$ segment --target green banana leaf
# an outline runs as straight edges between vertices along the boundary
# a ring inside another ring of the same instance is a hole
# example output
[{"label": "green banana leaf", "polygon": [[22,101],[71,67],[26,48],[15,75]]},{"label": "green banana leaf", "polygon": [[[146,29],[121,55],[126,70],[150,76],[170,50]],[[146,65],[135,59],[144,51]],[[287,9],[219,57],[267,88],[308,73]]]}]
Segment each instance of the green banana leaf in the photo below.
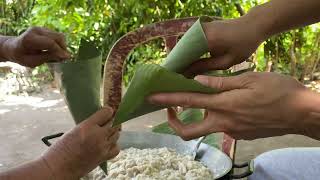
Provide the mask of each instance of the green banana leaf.
[{"label": "green banana leaf", "polygon": [[77,124],[88,118],[91,115],[101,108],[100,93],[101,71],[101,67],[102,59],[101,54],[96,48],[93,43],[82,40],[79,48],[79,52],[75,60],[76,61],[69,61],[61,63],[54,63],[53,66],[55,75],[58,80],[59,86],[74,120]]},{"label": "green banana leaf", "polygon": [[126,93],[123,98],[119,108],[115,115],[113,126],[116,126],[128,120],[153,111],[159,110],[165,108],[165,107],[148,104],[145,98],[152,94],[160,92],[189,92],[212,93],[217,92],[214,89],[207,87],[192,79],[187,79],[182,75],[168,70],[158,65],[154,64],[146,64],[148,65],[143,65],[138,68],[128,89]]},{"label": "green banana leaf", "polygon": [[187,67],[193,63],[194,62],[199,60],[201,56],[209,52],[207,39],[203,30],[201,23],[206,22],[212,21],[213,20],[209,17],[203,16],[198,19],[182,37],[168,55],[165,61],[162,66],[171,71],[179,73],[183,73]]},{"label": "green banana leaf", "polygon": [[203,55],[208,52],[208,46],[204,31],[203,31],[201,23],[204,22],[211,21],[211,18],[207,17],[200,17],[183,36],[169,54],[162,67],[157,65],[145,65],[137,69],[135,74],[129,85],[129,86],[120,104],[114,120],[113,127],[134,118],[151,112],[165,108],[159,106],[148,104],[146,101],[146,97],[154,93],[163,92],[188,92],[211,93],[215,93],[216,90],[206,87],[191,79],[188,79],[177,73],[182,73],[186,67],[198,60]]},{"label": "green banana leaf", "polygon": [[[180,120],[185,124],[193,123],[194,122],[198,122],[202,120],[203,120],[203,113],[201,109],[199,109],[189,108],[179,113],[178,116],[179,120]],[[173,129],[169,126],[168,122],[165,122],[161,124],[156,126],[151,130],[154,132],[159,133],[176,135],[176,134]],[[206,144],[219,148],[218,142],[218,138],[216,134],[209,134],[204,141]]]},{"label": "green banana leaf", "polygon": [[[78,54],[74,61],[70,61],[62,63],[54,63],[49,66],[54,68],[55,77],[57,77],[60,89],[62,93],[74,120],[78,124],[93,114],[101,108],[100,94],[101,72],[102,57],[100,52],[95,46],[93,42],[88,42],[82,39],[81,41]],[[103,162],[100,166],[103,171],[107,174],[107,162]]]}]

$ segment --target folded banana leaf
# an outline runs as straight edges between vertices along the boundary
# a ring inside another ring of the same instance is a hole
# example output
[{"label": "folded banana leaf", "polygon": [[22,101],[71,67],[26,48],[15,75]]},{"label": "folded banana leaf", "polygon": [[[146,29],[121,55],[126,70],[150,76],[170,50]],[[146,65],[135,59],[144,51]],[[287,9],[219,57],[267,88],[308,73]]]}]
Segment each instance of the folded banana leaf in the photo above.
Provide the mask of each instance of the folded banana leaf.
[{"label": "folded banana leaf", "polygon": [[[179,120],[180,120],[185,124],[193,123],[194,122],[198,122],[202,120],[203,120],[203,113],[201,109],[189,108],[179,113],[178,116]],[[168,122],[165,122],[157,126],[156,126],[151,130],[154,132],[159,133],[176,135],[175,131],[169,126]],[[205,138],[204,143],[213,146],[217,148],[219,148],[218,142],[218,138],[216,134],[210,134]]]},{"label": "folded banana leaf", "polygon": [[183,73],[184,72],[186,68],[194,62],[199,60],[201,56],[209,52],[208,44],[206,36],[203,30],[202,25],[201,23],[206,22],[212,21],[213,20],[209,17],[203,16],[198,19],[188,30],[182,37],[175,46],[170,53],[169,53],[162,66],[171,71],[179,73]]},{"label": "folded banana leaf", "polygon": [[203,22],[211,21],[211,18],[207,17],[200,17],[182,37],[166,58],[163,67],[156,65],[145,65],[137,69],[122,100],[116,113],[113,125],[116,126],[133,118],[165,108],[150,104],[146,102],[146,97],[154,93],[163,92],[182,92],[216,93],[216,90],[206,87],[191,79],[188,79],[177,73],[182,73],[185,69],[187,67],[197,60],[203,55],[208,52],[208,46],[206,37],[201,24]]},{"label": "folded banana leaf", "polygon": [[154,64],[146,64],[148,65],[143,65],[138,68],[133,78],[131,83],[128,88],[126,93],[123,98],[119,108],[115,115],[113,126],[116,126],[128,120],[153,111],[159,110],[165,108],[164,107],[148,104],[145,98],[152,94],[160,92],[189,92],[212,93],[217,92],[214,89],[207,87],[192,79],[187,79],[182,75],[168,70],[158,65]]},{"label": "folded banana leaf", "polygon": [[[62,63],[53,63],[49,65],[54,68],[55,77],[58,79],[60,90],[64,96],[65,101],[69,109],[76,124],[78,124],[93,114],[101,108],[100,93],[101,73],[102,57],[100,52],[95,46],[93,42],[88,42],[82,39],[81,41],[78,54],[74,61],[70,61]],[[107,163],[103,162],[100,166],[103,171],[107,174]]]},{"label": "folded banana leaf", "polygon": [[80,45],[78,54],[74,61],[69,61],[62,63],[52,63],[54,69],[55,77],[57,77],[59,85],[61,91],[64,96],[66,102],[76,124],[80,123],[101,108],[100,94],[101,72],[101,67],[102,59],[101,54],[96,48],[93,43],[82,40]]}]

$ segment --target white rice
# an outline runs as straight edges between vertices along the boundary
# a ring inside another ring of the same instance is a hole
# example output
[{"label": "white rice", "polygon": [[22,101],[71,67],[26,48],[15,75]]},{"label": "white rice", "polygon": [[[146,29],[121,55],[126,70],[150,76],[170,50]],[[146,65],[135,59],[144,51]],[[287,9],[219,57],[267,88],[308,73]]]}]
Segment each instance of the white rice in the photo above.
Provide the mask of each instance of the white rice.
[{"label": "white rice", "polygon": [[121,151],[119,155],[113,159],[108,161],[108,174],[107,178],[99,167],[92,172],[93,180],[158,180],[162,179],[171,180],[209,180],[214,178],[208,168],[206,167],[200,162],[192,160],[191,156],[186,155],[182,155],[173,150],[167,148],[151,149],[142,149],[131,148]]}]

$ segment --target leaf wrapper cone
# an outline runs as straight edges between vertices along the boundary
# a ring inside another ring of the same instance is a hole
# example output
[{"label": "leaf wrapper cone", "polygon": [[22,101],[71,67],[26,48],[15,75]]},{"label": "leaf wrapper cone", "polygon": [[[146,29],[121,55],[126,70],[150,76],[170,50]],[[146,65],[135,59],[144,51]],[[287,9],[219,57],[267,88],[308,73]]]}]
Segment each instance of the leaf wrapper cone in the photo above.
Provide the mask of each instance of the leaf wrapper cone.
[{"label": "leaf wrapper cone", "polygon": [[102,58],[100,53],[95,47],[93,43],[82,40],[81,43],[76,61],[70,61],[62,63],[52,63],[54,69],[55,77],[57,77],[60,89],[62,93],[74,120],[77,124],[81,122],[86,119],[101,108],[100,95],[101,69]]},{"label": "leaf wrapper cone", "polygon": [[[81,40],[78,56],[77,56],[75,61],[71,61],[63,63],[53,63],[52,66],[53,66],[55,75],[58,79],[60,89],[62,93],[74,120],[78,124],[83,121],[89,117],[101,108],[100,93],[101,71],[102,57],[100,52],[96,48],[92,42],[88,42],[84,40]],[[107,161],[100,164],[101,169],[107,174]]]},{"label": "leaf wrapper cone", "polygon": [[177,73],[182,73],[185,69],[187,67],[197,60],[203,55],[208,52],[208,46],[204,31],[203,31],[201,23],[211,21],[211,18],[207,17],[200,17],[183,36],[169,54],[166,59],[162,67],[158,65],[144,65],[137,69],[135,74],[123,98],[115,115],[113,126],[116,126],[133,118],[152,112],[165,108],[160,106],[153,105],[146,103],[146,98],[153,93],[166,92],[188,92],[211,93],[217,92],[213,89],[206,87],[191,79],[188,79]]},{"label": "leaf wrapper cone", "polygon": [[152,94],[162,92],[188,92],[211,93],[216,93],[217,91],[211,88],[204,86],[198,82],[192,79],[187,79],[182,75],[168,70],[158,65],[152,64],[147,65],[143,65],[138,68],[128,89],[117,112],[116,112],[114,121],[112,126],[116,126],[131,119],[142,115],[151,112],[165,108],[166,107],[161,106],[153,105],[146,102],[146,97]]},{"label": "leaf wrapper cone", "polygon": [[182,37],[178,42],[176,45],[168,55],[165,61],[162,66],[171,71],[179,73],[183,73],[186,68],[194,62],[199,60],[201,56],[208,52],[209,52],[207,39],[203,29],[201,23],[206,22],[208,22],[212,20],[211,18],[204,16],[198,19]]}]

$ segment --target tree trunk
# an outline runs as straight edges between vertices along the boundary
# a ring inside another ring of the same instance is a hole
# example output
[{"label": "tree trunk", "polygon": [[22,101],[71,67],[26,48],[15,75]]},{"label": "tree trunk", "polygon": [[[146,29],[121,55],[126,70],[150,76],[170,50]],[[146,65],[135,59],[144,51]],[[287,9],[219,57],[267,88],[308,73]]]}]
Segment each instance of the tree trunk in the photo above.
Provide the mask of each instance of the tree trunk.
[{"label": "tree trunk", "polygon": [[272,66],[273,64],[272,59],[267,59],[266,65],[266,69],[265,72],[271,72],[272,70]]},{"label": "tree trunk", "polygon": [[295,31],[293,31],[293,40],[292,45],[290,49],[291,66],[290,72],[291,76],[294,76],[295,78],[296,74],[296,66],[297,60],[295,52],[295,48],[296,40]]},{"label": "tree trunk", "polygon": [[35,0],[29,0],[28,3],[27,7],[28,7],[27,15],[28,13],[29,15],[32,11],[35,5]]},{"label": "tree trunk", "polygon": [[[299,78],[299,81],[303,83],[304,83],[305,78],[308,74],[312,61],[311,60],[307,60],[309,61],[306,61],[303,67],[302,72]],[[312,58],[314,58],[313,56]]]},{"label": "tree trunk", "polygon": [[314,78],[314,74],[316,71],[319,63],[320,57],[320,49],[319,51],[320,43],[320,33],[319,31],[316,37],[315,48],[313,49],[312,56],[312,61],[313,63],[311,68],[309,69],[311,70],[310,75],[311,78],[309,79],[313,80]]},{"label": "tree trunk", "polygon": [[291,76],[294,76],[295,78],[296,74],[296,67],[297,59],[294,51],[294,47],[291,47],[290,50],[291,64],[291,68],[290,72]]},{"label": "tree trunk", "polygon": [[276,57],[272,58],[272,65],[270,68],[270,71],[272,71],[272,66],[274,70],[276,70],[278,68],[277,64],[278,66],[279,56],[279,42],[278,44],[279,39],[277,39],[277,41],[275,43],[275,47],[276,53],[275,51],[275,56]]},{"label": "tree trunk", "polygon": [[252,63],[257,64],[257,53],[256,52],[251,56],[250,60]]},{"label": "tree trunk", "polygon": [[245,12],[239,3],[235,3],[236,8],[240,15],[241,16],[245,15]]},{"label": "tree trunk", "polygon": [[1,5],[1,17],[5,17],[6,9],[6,0],[2,0]]},{"label": "tree trunk", "polygon": [[[6,0],[2,0],[1,5],[1,18],[5,18],[6,10]],[[6,35],[6,27],[5,23],[1,24],[3,23],[0,23],[0,29],[2,29],[4,34],[2,35]]]},{"label": "tree trunk", "polygon": [[316,71],[319,64],[320,58],[320,51],[319,51],[316,58],[315,63],[313,65],[311,72],[311,78],[309,79],[314,80],[314,74]]},{"label": "tree trunk", "polygon": [[87,0],[87,5],[89,13],[92,14],[92,13],[94,9],[94,1],[92,0]]}]

